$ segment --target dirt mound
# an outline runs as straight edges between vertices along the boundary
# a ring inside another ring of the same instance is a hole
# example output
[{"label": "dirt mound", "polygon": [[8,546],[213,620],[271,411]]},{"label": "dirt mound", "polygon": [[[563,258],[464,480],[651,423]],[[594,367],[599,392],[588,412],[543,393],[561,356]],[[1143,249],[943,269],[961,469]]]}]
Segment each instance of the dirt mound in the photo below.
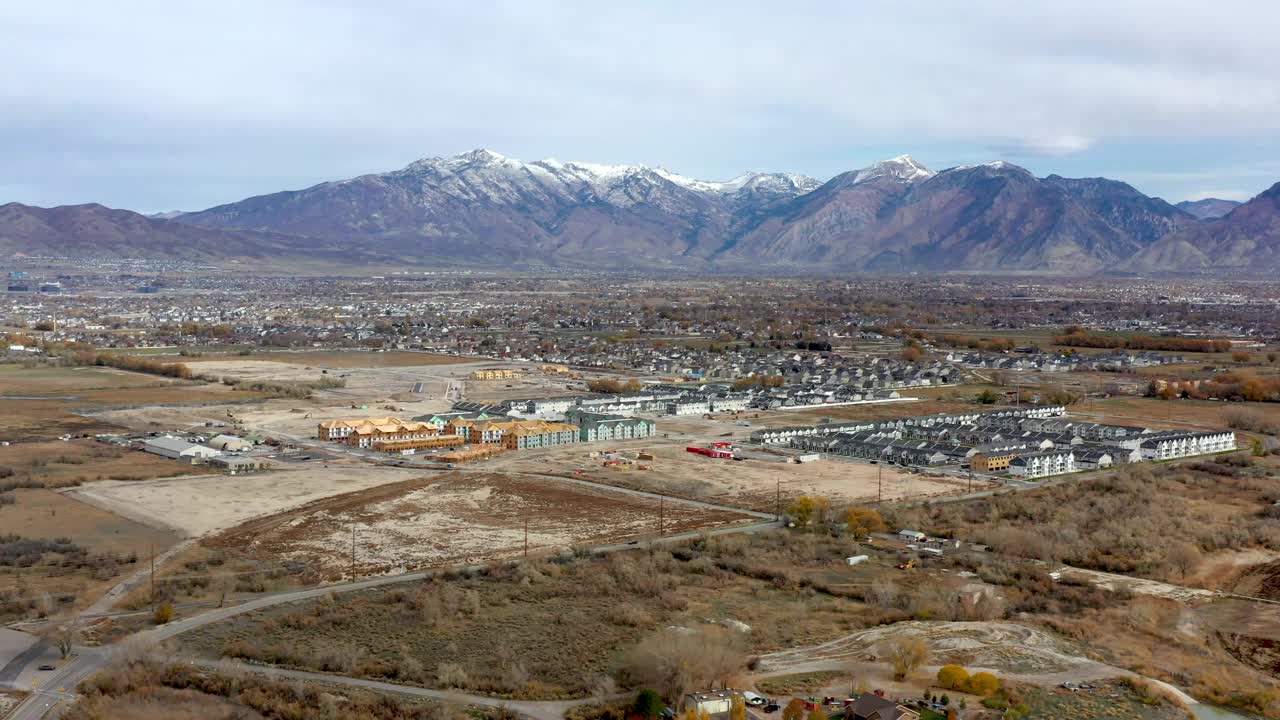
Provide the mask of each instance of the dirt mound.
[{"label": "dirt mound", "polygon": [[921,637],[928,642],[933,653],[933,662],[940,664],[952,662],[1017,674],[1039,674],[1066,671],[1084,662],[1080,651],[1065,641],[1039,629],[1010,623],[974,622],[905,622],[860,631],[821,645],[772,653],[761,657],[761,667],[766,670],[780,670],[818,660],[847,660],[883,655],[893,640],[905,636]]},{"label": "dirt mound", "polygon": [[[1215,629],[1215,636],[1226,651],[1246,665],[1280,679],[1280,607],[1242,601],[1228,601],[1214,606],[1208,620]],[[1280,601],[1280,560],[1245,568],[1229,590],[1240,595]]]},{"label": "dirt mound", "polygon": [[1280,601],[1280,560],[1248,567],[1240,574],[1230,590],[1236,594],[1272,600]]}]

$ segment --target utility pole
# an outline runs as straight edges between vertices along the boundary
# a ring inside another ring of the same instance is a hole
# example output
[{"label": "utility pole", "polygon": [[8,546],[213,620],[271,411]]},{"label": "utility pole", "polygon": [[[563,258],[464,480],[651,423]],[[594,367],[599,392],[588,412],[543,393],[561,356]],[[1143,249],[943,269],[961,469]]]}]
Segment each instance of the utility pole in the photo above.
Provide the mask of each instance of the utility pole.
[{"label": "utility pole", "polygon": [[778,520],[781,520],[782,515],[781,508],[780,478],[776,478],[776,503],[775,514]]},{"label": "utility pole", "polygon": [[150,602],[152,610],[155,610],[156,597],[155,578],[155,546],[152,542],[150,552]]},{"label": "utility pole", "polygon": [[523,555],[526,559],[528,555],[528,528],[529,522],[527,516],[524,520],[524,532]]},{"label": "utility pole", "polygon": [[882,473],[883,465],[877,465],[877,502],[878,504],[882,503]]},{"label": "utility pole", "polygon": [[356,527],[353,522],[352,529],[351,562],[351,572],[352,582],[355,582],[356,578]]},{"label": "utility pole", "polygon": [[663,537],[665,530],[665,519],[664,515],[665,505],[665,496],[660,496],[659,515],[659,537]]}]

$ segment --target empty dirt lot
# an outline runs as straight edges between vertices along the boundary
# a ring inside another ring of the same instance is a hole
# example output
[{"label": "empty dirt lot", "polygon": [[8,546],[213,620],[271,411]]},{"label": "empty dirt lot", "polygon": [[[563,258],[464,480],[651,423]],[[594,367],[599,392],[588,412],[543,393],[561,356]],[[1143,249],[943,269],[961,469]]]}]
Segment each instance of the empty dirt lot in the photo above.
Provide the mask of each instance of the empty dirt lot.
[{"label": "empty dirt lot", "polygon": [[[353,526],[356,531],[356,560],[360,574],[403,572],[416,567],[467,564],[522,554],[527,521],[529,552],[560,551],[577,545],[629,540],[659,534],[659,502],[614,491],[594,489],[552,479],[492,473],[456,473],[417,479],[316,501],[289,511],[253,520],[207,540],[206,546],[241,549],[260,558],[313,562],[312,571],[322,579],[337,579],[350,569]],[[749,519],[735,513],[689,507],[665,502],[661,510],[663,531],[670,534]]]},{"label": "empty dirt lot", "polygon": [[102,481],[66,492],[72,497],[152,526],[176,530],[185,536],[195,537],[230,527],[255,517],[278,512],[324,497],[406,480],[416,475],[413,471],[374,466],[332,465],[325,467],[315,462],[263,473],[232,476],[221,474],[191,476],[138,483],[132,482]]},{"label": "empty dirt lot", "polygon": [[463,380],[475,365],[463,359],[454,358],[457,362],[449,364],[397,365],[381,367],[340,367],[311,364],[305,356],[300,356],[292,362],[281,360],[264,360],[251,356],[233,359],[208,360],[195,366],[195,370],[206,375],[231,378],[242,381],[285,382],[316,382],[323,379],[344,381],[344,387],[319,390],[314,395],[319,398],[343,398],[362,404],[409,394],[419,382],[423,385],[425,399],[443,397],[450,380]]},{"label": "empty dirt lot", "polygon": [[[953,479],[931,478],[880,465],[830,460],[801,464],[757,460],[735,461],[711,458],[687,452],[684,444],[651,439],[611,444],[575,445],[543,451],[533,451],[508,455],[493,463],[493,467],[513,471],[548,473],[567,473],[604,483],[708,500],[739,507],[772,511],[776,506],[780,486],[783,504],[800,495],[819,495],[828,497],[837,506],[876,501],[878,478],[884,500],[927,497],[960,492],[967,488],[967,483]],[[607,449],[643,450],[654,455],[654,461],[642,461],[650,470],[621,470],[605,468],[600,458],[590,458],[590,452]]]},{"label": "empty dirt lot", "polygon": [[448,365],[475,362],[468,359],[455,356],[429,353],[401,351],[383,352],[352,351],[256,351],[246,356],[224,353],[210,353],[196,357],[180,358],[183,363],[202,363],[243,359],[267,362],[274,362],[330,368],[387,368],[434,365]]}]

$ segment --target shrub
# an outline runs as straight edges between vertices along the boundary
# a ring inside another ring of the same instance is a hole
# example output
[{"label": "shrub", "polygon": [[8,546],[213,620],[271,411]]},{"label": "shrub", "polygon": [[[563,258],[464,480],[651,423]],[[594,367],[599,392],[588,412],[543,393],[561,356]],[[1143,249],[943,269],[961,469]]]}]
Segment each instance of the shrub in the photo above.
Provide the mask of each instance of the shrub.
[{"label": "shrub", "polygon": [[166,603],[162,603],[156,607],[153,613],[153,619],[156,625],[162,625],[166,624],[172,620],[175,614],[175,610],[172,604]]},{"label": "shrub", "polygon": [[954,664],[951,664],[941,667],[937,674],[937,680],[939,685],[945,688],[952,689],[961,690],[965,689],[970,678],[969,672],[961,666]]},{"label": "shrub", "polygon": [[982,696],[990,696],[999,690],[1001,686],[1001,682],[998,677],[988,672],[979,672],[972,675],[968,680],[964,689],[969,693]]}]

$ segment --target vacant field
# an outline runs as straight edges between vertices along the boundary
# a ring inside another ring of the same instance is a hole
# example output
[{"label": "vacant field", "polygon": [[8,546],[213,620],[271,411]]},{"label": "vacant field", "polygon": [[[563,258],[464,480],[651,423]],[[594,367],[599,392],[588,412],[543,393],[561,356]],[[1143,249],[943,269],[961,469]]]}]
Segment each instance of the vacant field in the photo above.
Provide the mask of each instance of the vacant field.
[{"label": "vacant field", "polygon": [[[343,386],[314,391],[317,398],[341,399],[353,404],[383,404],[397,397],[409,397],[412,390],[421,383],[424,392],[416,397],[426,400],[443,398],[450,380],[461,381],[473,367],[465,359],[451,358],[458,362],[448,364],[390,365],[379,367],[329,367],[309,364],[307,356],[299,355],[291,362],[285,359],[275,361],[263,360],[253,356],[208,360],[195,366],[194,371],[204,375],[243,382],[288,383],[312,383],[323,380],[340,380]],[[440,410],[449,408],[446,402],[435,409]]]},{"label": "vacant field", "polygon": [[350,687],[256,676],[233,670],[202,668],[146,656],[127,658],[85,682],[80,688],[83,698],[60,716],[72,720],[116,720],[120,718],[230,720],[296,720],[300,718],[341,718],[347,720],[450,720],[461,717],[483,720],[507,717],[495,709],[395,695],[377,694]]},{"label": "vacant field", "polygon": [[1007,690],[1004,696],[1026,704],[1031,710],[1030,717],[1067,718],[1074,720],[1188,720],[1193,717],[1185,708],[1155,699],[1147,694],[1134,689],[1133,685],[1123,680],[1093,682],[1094,689],[1075,692],[1058,688],[1048,688],[1025,684],[1018,684]]},{"label": "vacant field", "polygon": [[56,394],[68,394],[86,390],[140,387],[157,387],[177,382],[163,378],[99,367],[57,367],[38,365],[29,368],[16,364],[0,364],[0,396],[40,396]]},{"label": "vacant field", "polygon": [[651,453],[655,460],[642,462],[651,470],[619,470],[603,467],[600,459],[591,459],[589,446],[574,446],[509,455],[493,462],[495,468],[524,472],[571,474],[603,483],[713,501],[724,504],[770,512],[775,510],[780,496],[784,505],[799,495],[825,496],[838,506],[876,501],[878,488],[886,501],[957,493],[967,488],[965,482],[955,479],[931,478],[886,466],[831,460],[801,464],[759,459],[736,461],[711,458],[687,452],[684,444],[651,438],[599,447],[641,450]]},{"label": "vacant field", "polygon": [[[87,416],[81,413],[98,413],[114,407],[148,407],[180,405],[197,406],[203,404],[232,403],[265,398],[261,393],[235,390],[221,385],[194,385],[179,383],[165,383],[158,385],[75,391],[74,395],[48,397],[40,399],[16,399],[0,397],[0,438],[11,441],[28,441],[53,439],[63,434],[80,435],[119,431],[122,427],[105,419]],[[36,393],[37,384],[31,391]]]},{"label": "vacant field", "polygon": [[[669,625],[693,629],[735,621],[748,627],[725,632],[741,640],[742,663],[751,652],[817,642],[880,622],[881,611],[851,599],[813,591],[788,580],[720,568],[716,559],[723,550],[731,567],[746,560],[743,538],[716,538],[706,544],[708,555],[695,551],[671,553],[634,551],[601,558],[563,558],[495,569],[490,572],[273,609],[204,628],[182,636],[183,649],[210,656],[228,655],[341,672],[512,697],[547,698],[588,695],[601,686],[598,677],[616,673],[633,644]],[[791,558],[794,564],[835,563],[849,545],[820,539]]]},{"label": "vacant field", "polygon": [[[206,547],[238,549],[263,559],[306,562],[315,580],[337,580],[349,572],[353,536],[356,540],[355,557],[358,574],[402,573],[419,567],[467,565],[522,554],[526,541],[529,553],[544,554],[578,546],[656,536],[659,531],[659,502],[549,479],[496,474],[450,473],[442,476],[407,481],[315,501],[296,509],[248,522],[205,541]],[[672,502],[661,508],[664,533],[683,532],[748,519],[742,515],[689,507]]]},{"label": "vacant field", "polygon": [[236,352],[226,353],[209,352],[195,357],[182,357],[179,361],[187,363],[202,363],[214,361],[229,361],[247,360],[283,363],[330,368],[390,368],[473,363],[480,361],[463,357],[421,352],[397,351],[381,352],[349,351],[255,351],[248,355],[240,355]]},{"label": "vacant field", "polygon": [[1280,718],[1280,687],[1273,676],[1258,670],[1234,655],[1235,650],[1221,633],[1222,618],[1217,616],[1216,604],[1193,609],[1177,601],[1146,596],[1136,596],[1126,602],[1110,607],[1087,609],[1071,617],[1040,615],[1035,619],[1045,627],[1089,646],[1092,657],[1186,689],[1191,695],[1208,702],[1235,707],[1265,718]]},{"label": "vacant field", "polygon": [[1280,551],[1280,522],[1269,509],[1280,496],[1275,469],[1239,455],[1189,460],[1170,465],[1136,465],[1123,468],[1111,475],[1033,490],[942,505],[892,510],[894,525],[983,542],[1004,553],[1102,571],[1122,573],[1161,580],[1189,581],[1203,561],[1203,553],[1256,548]]},{"label": "vacant field", "polygon": [[[13,470],[12,481],[25,482],[29,481],[49,487],[58,487],[103,479],[126,480],[141,480],[195,473],[199,471],[190,465],[154,455],[103,444],[89,439],[80,440],[19,443],[0,448],[0,467]],[[0,479],[0,486],[6,483],[6,479]]]},{"label": "vacant field", "polygon": [[278,512],[324,497],[406,480],[417,475],[412,471],[373,466],[331,465],[325,467],[310,462],[264,473],[232,476],[222,474],[189,476],[151,481],[145,483],[102,481],[68,491],[72,497],[155,527],[171,529],[190,537],[201,536],[217,530],[226,529],[250,519]]},{"label": "vacant field", "polygon": [[14,490],[15,504],[0,506],[0,535],[14,535],[27,540],[64,539],[84,552],[72,553],[46,552],[30,565],[0,566],[0,616],[16,617],[50,608],[48,600],[82,606],[95,599],[124,573],[131,572],[137,562],[146,560],[153,551],[158,555],[178,541],[175,534],[143,525],[46,489]]},{"label": "vacant field", "polygon": [[[833,422],[889,419],[928,414],[960,412],[972,412],[976,406],[972,403],[930,398],[916,402],[893,402],[811,408],[813,409],[761,412],[758,419],[751,419],[754,427],[776,427],[781,426],[815,424],[829,417]],[[970,390],[970,385],[953,388],[936,388],[919,391],[924,398],[926,393],[947,396],[958,391],[964,398],[972,398],[980,389]],[[917,391],[907,390],[903,395],[914,395]]]},{"label": "vacant field", "polygon": [[1226,428],[1228,413],[1245,409],[1258,413],[1275,425],[1280,426],[1280,403],[1236,402],[1185,399],[1165,400],[1141,397],[1115,397],[1074,406],[1069,410],[1072,414],[1088,416],[1101,422],[1130,425],[1145,425],[1155,428],[1187,429],[1192,428]]}]

